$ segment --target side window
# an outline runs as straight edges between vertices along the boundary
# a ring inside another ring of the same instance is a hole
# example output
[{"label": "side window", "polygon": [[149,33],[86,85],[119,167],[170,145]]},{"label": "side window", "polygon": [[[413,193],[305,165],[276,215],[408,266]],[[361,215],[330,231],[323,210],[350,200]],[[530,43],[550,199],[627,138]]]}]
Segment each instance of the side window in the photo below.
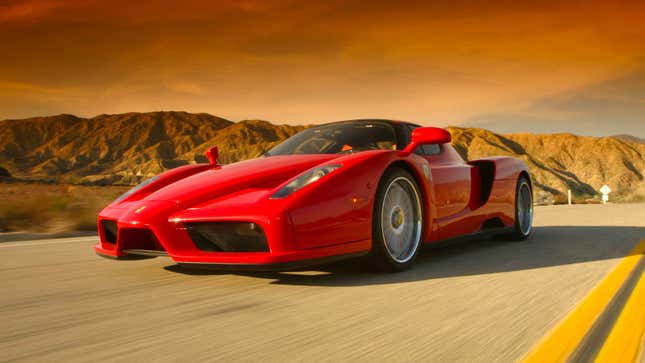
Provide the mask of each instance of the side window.
[{"label": "side window", "polygon": [[441,145],[437,144],[431,144],[429,145],[423,145],[421,146],[425,155],[429,156],[438,155],[441,153]]}]

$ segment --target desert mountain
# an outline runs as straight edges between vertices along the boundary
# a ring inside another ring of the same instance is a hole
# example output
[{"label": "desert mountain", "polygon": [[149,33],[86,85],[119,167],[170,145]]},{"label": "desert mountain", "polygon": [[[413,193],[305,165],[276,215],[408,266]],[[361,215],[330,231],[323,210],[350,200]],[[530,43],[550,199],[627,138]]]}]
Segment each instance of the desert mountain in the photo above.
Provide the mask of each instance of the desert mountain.
[{"label": "desert mountain", "polygon": [[[227,163],[254,157],[305,127],[301,126],[275,125],[265,121],[247,120],[235,123],[209,114],[194,114],[182,112],[155,112],[102,115],[87,119],[69,115],[0,121],[0,165],[16,179],[43,180],[68,183],[115,184],[132,184],[169,168],[190,163],[205,162],[204,152],[209,146],[218,145],[220,150],[220,162]],[[645,200],[645,145],[615,137],[600,138],[561,134],[540,135],[532,134],[515,134],[501,135],[483,129],[449,128],[457,148],[464,158],[471,159],[496,155],[509,155],[523,159],[529,164],[536,184],[536,195],[540,201],[549,202],[562,199],[569,188],[578,199],[597,198],[597,190],[606,182],[615,192],[611,197],[626,200]]]},{"label": "desert mountain", "polygon": [[246,120],[236,123],[208,114],[193,114],[182,112],[155,112],[151,113],[132,113],[113,115],[102,115],[88,119],[67,115],[17,120],[0,121],[0,162],[15,178],[33,180],[44,180],[68,183],[131,184],[167,169],[196,162],[207,162],[204,153],[210,146],[218,145],[220,149],[220,162],[227,163],[253,157],[304,128],[271,124],[265,121]]},{"label": "desert mountain", "polygon": [[640,138],[632,135],[625,134],[621,134],[619,135],[614,135],[613,137],[624,141],[633,142],[643,144],[645,144],[645,139]]},{"label": "desert mountain", "polygon": [[612,199],[627,201],[645,201],[645,145],[622,140],[612,137],[589,137],[570,134],[511,134],[501,135],[482,129],[449,128],[453,138],[453,142],[465,159],[470,160],[495,155],[506,155],[520,158],[528,164],[536,187],[536,198],[542,202],[562,201],[569,188],[577,199],[585,199],[597,197],[598,191],[603,184],[608,184],[613,190]]}]

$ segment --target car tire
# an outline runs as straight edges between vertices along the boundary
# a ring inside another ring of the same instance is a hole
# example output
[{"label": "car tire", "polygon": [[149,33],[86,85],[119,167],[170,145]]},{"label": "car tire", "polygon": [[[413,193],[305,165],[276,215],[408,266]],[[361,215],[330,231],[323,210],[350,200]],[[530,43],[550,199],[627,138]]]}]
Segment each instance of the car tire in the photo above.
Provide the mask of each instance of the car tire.
[{"label": "car tire", "polygon": [[419,252],[422,241],[424,220],[423,203],[419,187],[412,175],[404,169],[394,167],[387,170],[381,179],[376,194],[373,212],[372,248],[370,254],[372,260],[378,269],[388,272],[395,272],[402,271],[412,266],[416,257]]},{"label": "car tire", "polygon": [[522,241],[530,237],[533,229],[533,198],[531,184],[529,178],[523,175],[518,178],[516,186],[515,197],[515,222],[513,227],[513,231],[506,236],[509,240]]}]

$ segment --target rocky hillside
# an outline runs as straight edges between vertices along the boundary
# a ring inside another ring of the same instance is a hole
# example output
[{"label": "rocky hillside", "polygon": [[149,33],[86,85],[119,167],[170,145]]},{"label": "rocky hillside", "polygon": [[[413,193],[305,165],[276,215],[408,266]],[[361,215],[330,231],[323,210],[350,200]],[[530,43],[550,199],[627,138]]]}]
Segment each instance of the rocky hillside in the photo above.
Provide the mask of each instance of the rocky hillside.
[{"label": "rocky hillside", "polygon": [[[265,121],[247,120],[235,123],[209,114],[193,114],[182,112],[155,112],[103,115],[88,119],[67,115],[19,120],[0,121],[0,165],[14,178],[72,183],[111,184],[132,184],[166,169],[189,163],[205,162],[204,152],[209,146],[217,145],[220,149],[220,162],[227,163],[253,157],[304,128],[300,126],[275,125]],[[604,182],[614,189],[613,198],[623,200],[645,200],[645,145],[622,138],[612,137],[603,138],[585,137],[568,134],[539,135],[533,134],[514,134],[502,135],[481,129],[450,128],[456,146],[464,158],[471,159],[495,155],[509,155],[523,159],[530,165],[536,184],[536,194],[542,202],[561,201],[569,188],[578,199],[597,198],[597,191]]]},{"label": "rocky hillside", "polygon": [[543,202],[563,201],[567,190],[571,189],[575,199],[598,199],[598,190],[603,184],[607,184],[613,189],[612,200],[645,201],[645,145],[610,137],[601,138],[578,136],[570,134],[514,134],[500,135],[481,129],[449,128],[456,146],[464,158],[470,160],[493,155],[508,155],[522,159],[528,164],[535,182],[537,199]]},{"label": "rocky hillside", "polygon": [[70,183],[132,184],[164,170],[189,163],[206,162],[204,153],[209,146],[218,145],[220,149],[220,162],[226,163],[253,157],[304,128],[282,125],[274,125],[264,121],[247,120],[236,123],[208,114],[193,114],[182,112],[156,112],[152,113],[134,113],[99,116],[89,119],[66,115],[18,120],[0,121],[0,162],[16,179],[43,180]]},{"label": "rocky hillside", "polygon": [[645,144],[645,139],[640,138],[630,135],[623,134],[619,135],[616,135],[612,137],[625,141],[643,144]]}]

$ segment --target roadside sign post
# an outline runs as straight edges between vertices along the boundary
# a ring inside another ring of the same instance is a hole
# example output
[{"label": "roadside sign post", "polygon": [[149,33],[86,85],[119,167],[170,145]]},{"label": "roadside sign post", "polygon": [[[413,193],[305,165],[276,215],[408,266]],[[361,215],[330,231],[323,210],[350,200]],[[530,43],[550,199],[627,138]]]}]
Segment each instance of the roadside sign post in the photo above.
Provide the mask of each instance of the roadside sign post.
[{"label": "roadside sign post", "polygon": [[610,194],[612,190],[611,189],[608,185],[604,184],[600,189],[601,194],[602,192],[602,198],[603,204],[606,204],[609,199],[609,194]]},{"label": "roadside sign post", "polygon": [[570,188],[568,191],[568,205],[571,205],[572,203],[572,196]]}]

